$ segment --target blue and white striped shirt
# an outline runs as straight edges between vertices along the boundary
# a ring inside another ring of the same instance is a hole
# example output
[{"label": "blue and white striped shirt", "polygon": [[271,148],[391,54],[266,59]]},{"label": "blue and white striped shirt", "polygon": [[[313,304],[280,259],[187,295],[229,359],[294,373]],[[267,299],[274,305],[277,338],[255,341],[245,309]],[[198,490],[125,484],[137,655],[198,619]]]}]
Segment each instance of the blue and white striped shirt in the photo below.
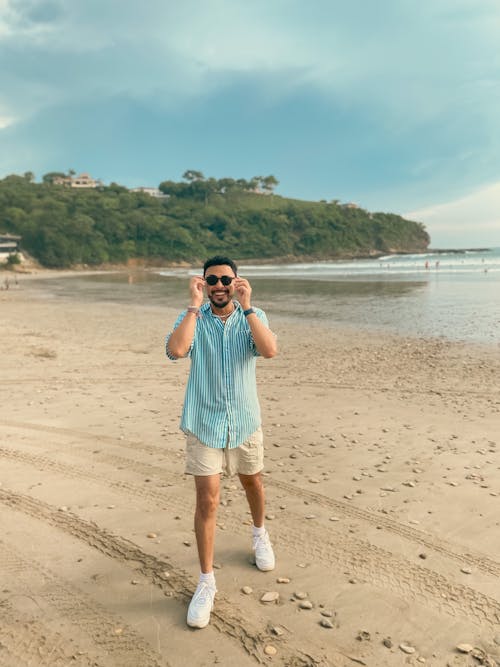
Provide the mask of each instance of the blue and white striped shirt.
[{"label": "blue and white striped shirt", "polygon": [[[209,302],[200,308],[196,322],[194,338],[188,354],[192,360],[180,427],[185,432],[191,432],[205,445],[215,448],[235,448],[244,442],[262,424],[255,377],[257,351],[249,325],[240,305],[235,301],[235,310],[224,324],[213,315]],[[254,308],[256,315],[268,327],[267,315],[260,308]],[[175,330],[188,311],[183,311],[174,324]],[[168,357],[175,360],[168,349],[169,334],[166,339],[166,352]]]}]

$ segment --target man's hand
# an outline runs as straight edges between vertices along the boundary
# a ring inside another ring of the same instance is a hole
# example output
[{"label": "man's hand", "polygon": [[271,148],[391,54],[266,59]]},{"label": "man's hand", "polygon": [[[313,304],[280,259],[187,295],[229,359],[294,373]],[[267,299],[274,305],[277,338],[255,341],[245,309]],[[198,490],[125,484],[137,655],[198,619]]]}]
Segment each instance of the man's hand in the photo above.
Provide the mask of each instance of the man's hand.
[{"label": "man's hand", "polygon": [[244,311],[250,308],[252,290],[248,280],[240,277],[236,277],[233,282],[238,299],[239,302]]},{"label": "man's hand", "polygon": [[194,307],[200,307],[203,302],[204,290],[204,286],[205,282],[203,277],[197,276],[193,276],[190,281],[190,295],[191,301],[190,305]]}]

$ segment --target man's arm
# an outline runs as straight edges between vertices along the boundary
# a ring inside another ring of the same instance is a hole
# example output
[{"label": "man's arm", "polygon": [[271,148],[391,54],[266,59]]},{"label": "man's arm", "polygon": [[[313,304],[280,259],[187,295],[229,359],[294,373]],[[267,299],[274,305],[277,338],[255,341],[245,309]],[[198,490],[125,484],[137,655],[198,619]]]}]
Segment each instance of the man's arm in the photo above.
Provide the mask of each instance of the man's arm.
[{"label": "man's arm", "polygon": [[[185,357],[188,353],[194,338],[196,323],[196,313],[188,311],[178,326],[169,337],[167,345],[167,351],[172,358],[180,358]],[[203,278],[196,276],[190,280],[190,307],[198,308],[202,305],[203,299]]]},{"label": "man's arm", "polygon": [[[275,335],[259,318],[256,313],[252,313],[247,316],[248,322],[256,348],[260,355],[265,358],[273,358],[277,353],[277,344]],[[246,279],[238,277],[234,282],[235,288],[240,304],[244,311],[251,308],[251,287],[249,283]]]}]

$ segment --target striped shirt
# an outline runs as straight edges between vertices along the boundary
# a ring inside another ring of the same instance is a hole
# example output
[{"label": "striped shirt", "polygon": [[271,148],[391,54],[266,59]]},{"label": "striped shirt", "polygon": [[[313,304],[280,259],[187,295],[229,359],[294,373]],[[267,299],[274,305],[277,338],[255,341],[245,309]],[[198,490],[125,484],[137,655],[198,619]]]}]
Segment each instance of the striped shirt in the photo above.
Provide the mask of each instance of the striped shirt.
[{"label": "striped shirt", "polygon": [[[236,308],[225,324],[213,314],[209,302],[203,305],[196,320],[195,333],[188,355],[192,358],[181,421],[181,429],[186,433],[191,432],[205,445],[215,448],[235,448],[244,442],[262,424],[255,377],[257,351],[249,325],[240,305],[234,301]],[[257,317],[268,327],[267,315],[260,308],[254,308]],[[184,311],[177,319],[174,329],[179,325],[188,311]],[[166,339],[166,353],[169,358],[175,360],[168,349],[169,334]]]}]

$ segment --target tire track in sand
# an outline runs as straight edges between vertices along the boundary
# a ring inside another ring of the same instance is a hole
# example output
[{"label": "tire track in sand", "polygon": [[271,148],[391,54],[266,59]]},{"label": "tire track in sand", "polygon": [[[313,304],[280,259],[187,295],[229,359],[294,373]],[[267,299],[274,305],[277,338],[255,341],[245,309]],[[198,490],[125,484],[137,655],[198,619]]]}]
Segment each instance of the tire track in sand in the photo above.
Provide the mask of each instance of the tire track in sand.
[{"label": "tire track in sand", "polygon": [[[150,648],[138,633],[119,618],[109,613],[100,605],[80,590],[56,576],[48,569],[32,559],[26,560],[18,550],[0,540],[0,551],[1,569],[15,585],[29,591],[33,572],[43,581],[43,587],[36,591],[34,599],[38,598],[56,610],[61,617],[73,624],[91,638],[98,654],[90,664],[104,663],[111,658],[113,662],[121,667],[136,667],[141,664],[147,667],[168,667],[168,663]],[[50,648],[49,662],[36,662],[37,665],[75,664],[65,656],[66,650],[59,642],[52,637],[53,644]],[[17,653],[30,646],[32,628],[22,626],[15,631],[20,644],[11,642],[7,644],[10,651]],[[38,659],[44,658],[39,654]],[[118,635],[117,628],[121,630]],[[34,650],[32,646],[30,652]]]},{"label": "tire track in sand", "polygon": [[[398,522],[384,515],[343,502],[280,480],[266,478],[266,487],[278,489],[292,496],[312,501],[318,505],[332,510],[350,519],[361,520],[373,526],[380,526],[386,531],[438,553],[463,565],[469,566],[496,577],[500,577],[500,563],[483,553],[467,548],[464,552],[464,547],[460,545]],[[3,424],[11,427],[79,437],[88,440],[105,442],[135,451],[139,450],[149,454],[159,454],[167,456],[178,461],[181,453],[140,442],[123,440],[106,436],[98,436],[78,431],[28,423],[2,420]],[[140,464],[132,460],[98,452],[97,460],[148,475],[156,475],[165,480],[168,474],[162,467],[144,463]],[[73,447],[70,452],[81,453],[88,457],[88,450]],[[172,481],[178,480],[176,476]]]},{"label": "tire track in sand", "polygon": [[269,480],[266,485],[286,492],[292,495],[312,502],[341,514],[350,519],[361,520],[377,527],[381,526],[387,531],[432,550],[450,559],[476,568],[495,577],[500,577],[500,563],[480,552],[471,550],[461,551],[464,547],[393,520],[385,515],[354,506],[344,502],[327,497],[322,494],[304,489],[280,480]]},{"label": "tire track in sand", "polygon": [[[133,563],[134,568],[163,591],[186,604],[190,599],[196,585],[193,579],[183,570],[166,559],[162,560],[144,551],[137,545],[125,538],[113,535],[93,522],[86,521],[70,512],[62,512],[48,504],[30,497],[0,488],[0,502],[11,508],[43,521],[82,541],[99,552],[123,564]],[[211,625],[230,638],[237,641],[240,646],[259,663],[268,662],[263,650],[267,642],[279,643],[279,639],[259,629],[232,603],[222,596],[218,595],[217,604],[211,616]],[[334,667],[334,665],[312,656],[293,646],[288,639],[280,645],[279,658],[286,667]],[[151,662],[117,662],[121,667],[143,665],[149,667],[161,663]],[[63,596],[62,608],[67,614],[71,601],[71,596]],[[57,599],[61,596],[61,585],[52,577]],[[16,567],[17,558],[11,568]],[[2,544],[0,541],[0,557]],[[25,567],[20,559],[21,567]]]},{"label": "tire track in sand", "polygon": [[[493,626],[500,623],[500,603],[472,588],[453,582],[429,568],[414,564],[404,558],[364,540],[345,534],[335,527],[321,526],[317,530],[305,524],[300,515],[289,512],[286,521],[273,527],[273,538],[277,545],[299,557],[321,562],[329,567],[333,564],[343,567],[377,587],[390,590],[404,598],[423,602],[453,617],[463,617],[476,624]],[[74,478],[88,479],[134,496],[159,507],[195,510],[192,501],[189,505],[176,494],[160,489],[153,489],[127,482],[109,480],[108,476],[53,461],[44,457],[32,455],[0,447],[0,455],[32,465],[41,470],[49,470]],[[228,506],[223,510],[223,521],[234,533],[247,535],[248,529]]]},{"label": "tire track in sand", "polygon": [[[89,656],[89,652],[80,650],[74,643],[67,640],[59,632],[54,632],[49,628],[38,618],[33,618],[15,608],[6,598],[0,601],[0,664],[5,667],[9,665],[17,667],[67,667],[71,665],[75,667],[103,667],[103,663],[98,661],[96,657]],[[0,552],[3,556],[5,552],[0,546]]]}]

